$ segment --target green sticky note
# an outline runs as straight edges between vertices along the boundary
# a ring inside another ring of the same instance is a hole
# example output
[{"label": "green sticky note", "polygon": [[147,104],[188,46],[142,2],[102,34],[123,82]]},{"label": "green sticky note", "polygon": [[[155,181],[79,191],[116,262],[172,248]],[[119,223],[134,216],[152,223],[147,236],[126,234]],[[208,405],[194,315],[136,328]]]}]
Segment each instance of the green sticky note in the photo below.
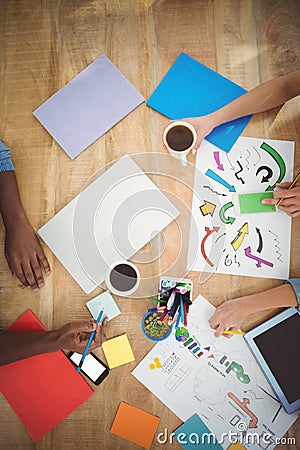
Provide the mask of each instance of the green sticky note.
[{"label": "green sticky note", "polygon": [[273,191],[268,191],[266,192],[257,193],[243,194],[239,194],[238,197],[239,198],[240,214],[245,214],[263,212],[276,212],[276,206],[272,204],[261,204],[262,200],[266,198],[274,198],[274,194]]}]

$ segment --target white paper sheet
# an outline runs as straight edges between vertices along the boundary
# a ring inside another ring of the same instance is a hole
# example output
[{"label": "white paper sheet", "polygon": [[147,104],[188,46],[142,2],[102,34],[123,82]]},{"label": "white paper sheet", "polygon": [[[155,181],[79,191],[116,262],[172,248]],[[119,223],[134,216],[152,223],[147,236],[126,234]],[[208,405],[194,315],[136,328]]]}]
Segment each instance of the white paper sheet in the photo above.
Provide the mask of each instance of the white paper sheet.
[{"label": "white paper sheet", "polygon": [[[189,248],[187,268],[191,270],[271,278],[285,279],[289,278],[290,252],[291,218],[281,211],[250,214],[239,214],[236,208],[238,194],[243,193],[264,192],[282,178],[282,182],[293,180],[293,166],[294,146],[293,142],[240,137],[228,155],[205,140],[197,154],[196,171],[195,175]],[[211,212],[200,209],[207,202],[211,203]],[[268,152],[264,149],[264,142],[275,151]]]},{"label": "white paper sheet", "polygon": [[[276,397],[251,353],[242,336],[237,335],[228,340],[224,337],[214,338],[213,331],[209,327],[208,320],[216,309],[200,295],[190,308],[187,327],[181,330],[180,335],[189,340],[181,342],[175,339],[174,332],[166,341],[156,344],[153,348],[134,370],[132,374],[153,393],[172,411],[184,422],[196,412],[202,420],[221,442],[223,433],[238,433],[239,437],[244,431],[248,435],[255,433],[261,438],[254,442],[248,438],[248,443],[241,442],[248,450],[257,450],[264,448],[270,450],[275,447],[276,438],[281,437],[297,418],[297,414],[287,414],[280,406],[279,402],[269,396]],[[149,368],[156,364],[153,358],[159,358],[161,368]],[[265,432],[270,434],[270,441],[268,446],[264,441]],[[230,443],[226,437],[222,448],[227,448]],[[234,363],[237,371],[229,367]],[[187,346],[183,345],[188,342]]]},{"label": "white paper sheet", "polygon": [[74,199],[43,226],[39,229],[38,233],[69,272],[86,293],[90,293],[104,280],[106,272],[112,264],[131,257],[178,216],[179,212],[167,198],[129,156],[124,156],[86,188]]},{"label": "white paper sheet", "polygon": [[73,159],[145,100],[137,90],[122,74],[105,55],[101,55],[77,76],[33,112],[35,116],[65,151],[71,159]]}]

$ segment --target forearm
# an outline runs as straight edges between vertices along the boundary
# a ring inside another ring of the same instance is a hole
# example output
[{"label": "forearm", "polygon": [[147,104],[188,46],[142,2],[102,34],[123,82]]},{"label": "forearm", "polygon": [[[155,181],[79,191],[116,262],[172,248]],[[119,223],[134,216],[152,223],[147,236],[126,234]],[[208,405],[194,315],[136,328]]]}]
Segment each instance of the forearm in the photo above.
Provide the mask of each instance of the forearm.
[{"label": "forearm", "polygon": [[215,336],[218,337],[227,329],[232,329],[236,330],[240,328],[247,316],[256,312],[273,308],[297,306],[298,304],[296,295],[294,290],[290,283],[288,283],[260,293],[228,300],[219,306],[209,320],[210,326],[215,330]]},{"label": "forearm", "polygon": [[22,359],[44,353],[53,352],[59,350],[59,342],[57,334],[57,331],[41,332],[24,332],[2,331],[0,334],[0,366],[6,364]]},{"label": "forearm", "polygon": [[107,324],[107,318],[101,323],[96,324],[94,320],[87,322],[77,322],[69,323],[58,329],[45,332],[26,332],[0,331],[0,366],[6,364],[22,359],[44,353],[54,352],[60,349],[66,349],[83,354],[91,334],[94,330],[95,334],[90,349],[91,350],[100,346],[105,338],[105,332]]},{"label": "forearm", "polygon": [[0,173],[0,209],[5,227],[8,228],[12,226],[17,222],[23,220],[27,220],[22,204],[19,193],[16,177],[14,171],[6,171]]},{"label": "forearm", "polygon": [[298,71],[288,75],[265,82],[242,96],[211,114],[211,118],[215,126],[217,126],[235,119],[248,115],[266,111],[283,104],[292,98],[300,94],[300,71]]},{"label": "forearm", "polygon": [[277,287],[260,293],[244,297],[239,299],[243,304],[247,311],[247,315],[252,313],[269,309],[273,308],[284,307],[290,307],[298,305],[297,298],[294,290],[291,285],[288,283]]}]

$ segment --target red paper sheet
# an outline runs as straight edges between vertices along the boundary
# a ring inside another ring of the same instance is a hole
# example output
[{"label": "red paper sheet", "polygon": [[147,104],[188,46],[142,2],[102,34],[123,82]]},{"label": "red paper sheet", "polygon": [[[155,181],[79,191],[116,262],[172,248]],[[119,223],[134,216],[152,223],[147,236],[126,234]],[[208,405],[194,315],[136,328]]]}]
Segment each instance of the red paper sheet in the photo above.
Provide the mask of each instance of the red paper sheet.
[{"label": "red paper sheet", "polygon": [[[32,357],[0,367],[0,389],[3,394],[21,420],[35,442],[39,440],[92,395],[93,391],[83,379],[61,350],[54,353],[49,353]],[[8,329],[12,331],[46,331],[32,311],[28,311]]]}]

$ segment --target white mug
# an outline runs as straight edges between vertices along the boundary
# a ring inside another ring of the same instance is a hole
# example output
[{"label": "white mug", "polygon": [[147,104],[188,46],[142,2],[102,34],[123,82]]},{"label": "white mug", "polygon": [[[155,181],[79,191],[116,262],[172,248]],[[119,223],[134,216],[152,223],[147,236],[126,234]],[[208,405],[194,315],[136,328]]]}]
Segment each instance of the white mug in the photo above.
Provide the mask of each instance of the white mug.
[{"label": "white mug", "polygon": [[[182,165],[185,166],[187,165],[187,156],[196,143],[197,139],[197,134],[195,129],[192,125],[187,122],[180,120],[170,123],[165,129],[163,135],[163,142],[167,149],[173,158],[180,160]],[[186,148],[180,149],[176,149],[172,148],[167,140],[167,136],[170,130],[179,126],[187,128],[192,134],[193,138],[190,145]]]},{"label": "white mug", "polygon": [[125,260],[116,262],[110,266],[106,273],[105,279],[106,285],[108,290],[113,293],[120,296],[128,296],[132,294],[136,291],[139,286],[140,282],[140,273],[137,267],[132,263]]}]

